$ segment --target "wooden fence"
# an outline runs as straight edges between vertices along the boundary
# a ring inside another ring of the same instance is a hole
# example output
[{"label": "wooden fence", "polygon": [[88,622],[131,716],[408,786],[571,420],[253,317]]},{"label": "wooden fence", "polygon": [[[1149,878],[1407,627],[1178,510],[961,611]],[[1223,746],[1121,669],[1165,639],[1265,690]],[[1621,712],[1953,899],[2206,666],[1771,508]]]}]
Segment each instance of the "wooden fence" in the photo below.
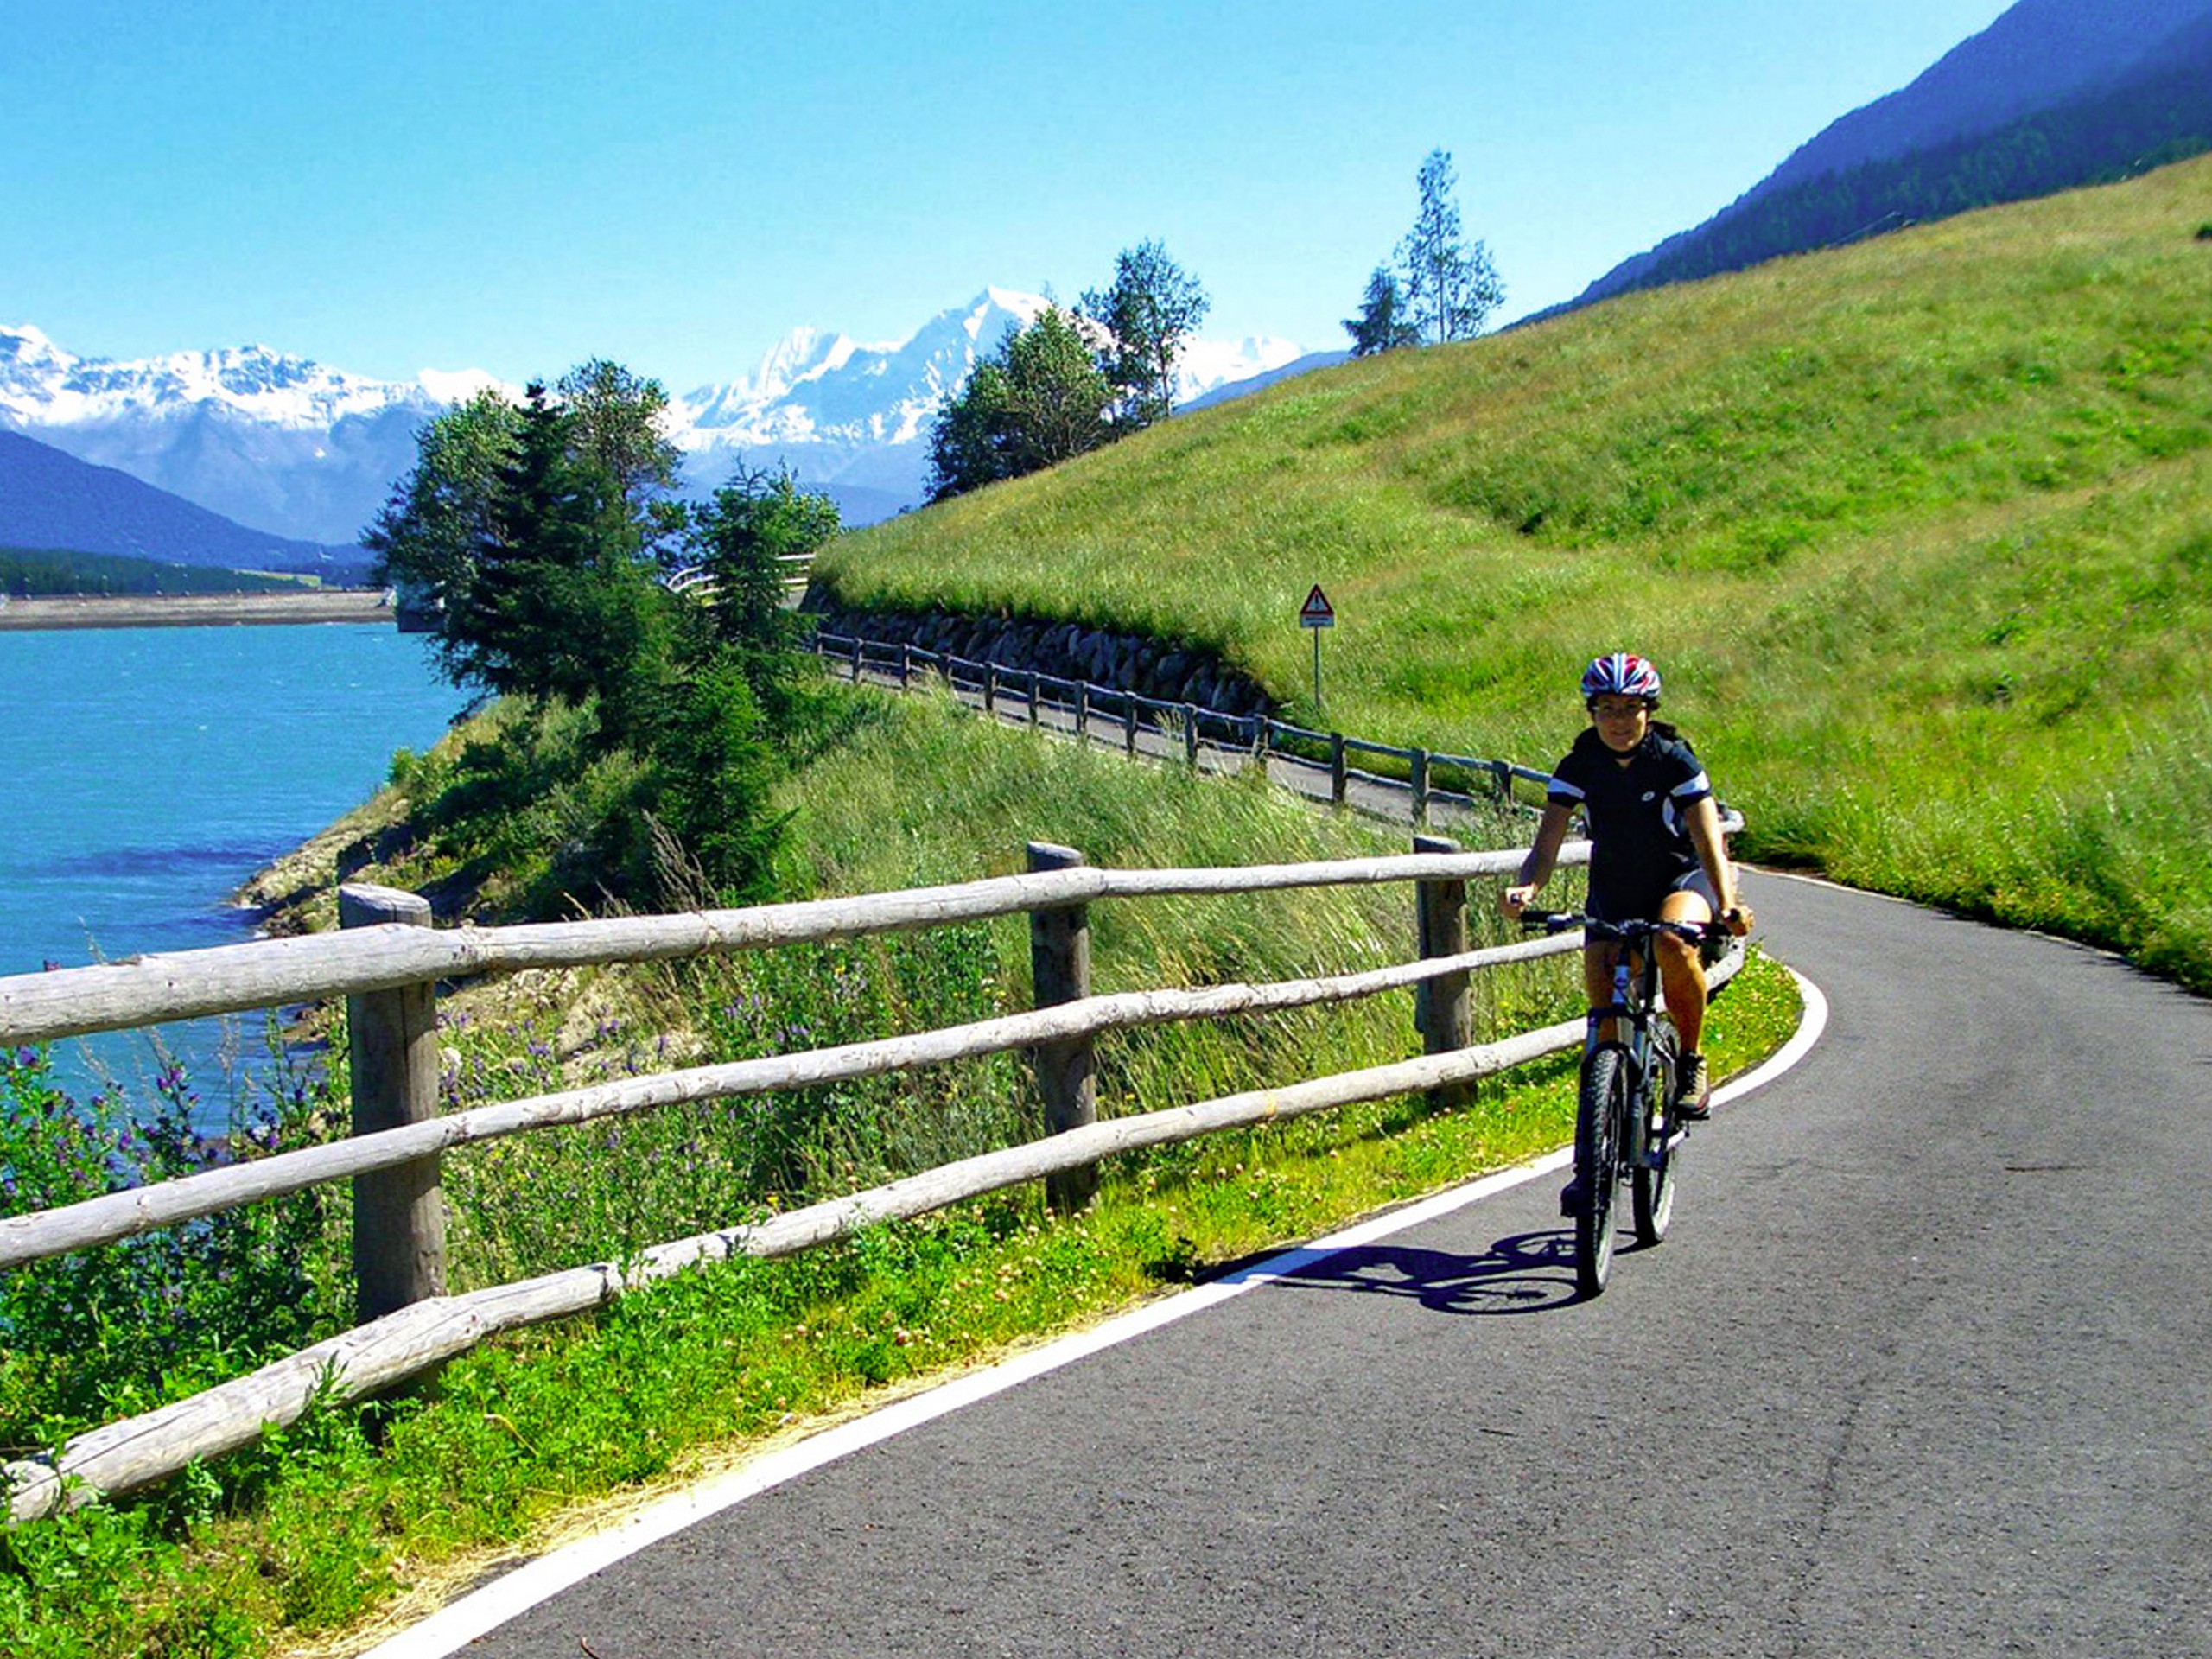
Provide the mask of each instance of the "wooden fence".
[{"label": "wooden fence", "polygon": [[[881,1223],[1042,1178],[1061,1206],[1087,1199],[1102,1156],[1363,1101],[1446,1090],[1580,1041],[1580,1020],[1471,1046],[1468,986],[1474,971],[1576,949],[1579,935],[1469,950],[1465,883],[1516,870],[1522,851],[1465,852],[1452,842],[1417,836],[1413,855],[1287,865],[1154,870],[1095,868],[1070,849],[1033,842],[1027,874],[904,892],[682,914],[501,927],[430,928],[428,904],[416,895],[364,885],[341,888],[340,931],[0,979],[0,1044],[22,1045],[187,1018],[347,997],[354,1132],[346,1139],[0,1222],[0,1272],[342,1178],[353,1183],[361,1324],[340,1336],[177,1403],[77,1436],[49,1458],[6,1465],[8,1515],[15,1522],[157,1480],[296,1420],[312,1401],[357,1399],[391,1387],[502,1332],[584,1310],[702,1261],[786,1255]],[[445,1294],[440,1160],[445,1151],[505,1135],[690,1102],[796,1088],[1018,1050],[1032,1052],[1046,1107],[1046,1136],[770,1218],[660,1244],[622,1266],[602,1262],[456,1296]],[[438,1116],[434,995],[438,984],[529,969],[656,962],[1027,914],[1031,918],[1034,1010],[919,1033],[640,1077]],[[1419,957],[1388,968],[1290,982],[1091,995],[1088,906],[1096,902],[1401,882],[1415,886]],[[1414,991],[1420,1058],[1103,1122],[1096,1119],[1090,1052],[1097,1035],[1130,1027],[1310,1007],[1399,990]],[[1561,862],[1586,861],[1587,843],[1570,843]]]},{"label": "wooden fence", "polygon": [[[1048,712],[1065,719],[1077,739],[1118,741],[1128,753],[1136,754],[1141,735],[1182,747],[1185,760],[1195,767],[1207,751],[1264,767],[1274,759],[1327,775],[1327,798],[1341,805],[1356,781],[1408,789],[1413,823],[1425,825],[1439,803],[1471,810],[1478,801],[1516,804],[1516,781],[1543,790],[1550,775],[1508,761],[1375,742],[1335,732],[1319,732],[1261,715],[1233,715],[1190,702],[1150,698],[1128,690],[930,651],[910,644],[888,644],[842,635],[817,634],[815,653],[858,683],[871,676],[904,689],[931,677],[980,698],[984,712],[997,715],[1017,709],[1033,725],[1041,724]],[[1370,770],[1357,764],[1362,760],[1395,764],[1389,774]]]}]

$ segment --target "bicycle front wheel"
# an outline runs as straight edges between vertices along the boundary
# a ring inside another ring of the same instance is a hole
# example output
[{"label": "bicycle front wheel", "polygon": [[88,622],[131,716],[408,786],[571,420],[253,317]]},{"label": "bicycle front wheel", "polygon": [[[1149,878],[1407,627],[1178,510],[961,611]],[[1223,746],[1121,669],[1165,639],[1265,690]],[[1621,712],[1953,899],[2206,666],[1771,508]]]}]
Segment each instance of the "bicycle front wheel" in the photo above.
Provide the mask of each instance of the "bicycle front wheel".
[{"label": "bicycle front wheel", "polygon": [[1649,1065],[1634,1105],[1643,1116],[1645,1152],[1632,1175],[1634,1221],[1639,1242],[1647,1246],[1658,1244],[1666,1236],[1675,1197],[1676,1170],[1674,1141],[1678,1128],[1674,1103],[1677,1046],[1672,1028],[1662,1021],[1655,1024]]},{"label": "bicycle front wheel", "polygon": [[1615,1046],[1598,1047],[1586,1058],[1582,1070],[1575,1141],[1575,1164],[1581,1197],[1574,1218],[1577,1287],[1584,1297],[1595,1297],[1606,1287],[1616,1241],[1623,1127],[1630,1107],[1629,1071],[1624,1053]]}]

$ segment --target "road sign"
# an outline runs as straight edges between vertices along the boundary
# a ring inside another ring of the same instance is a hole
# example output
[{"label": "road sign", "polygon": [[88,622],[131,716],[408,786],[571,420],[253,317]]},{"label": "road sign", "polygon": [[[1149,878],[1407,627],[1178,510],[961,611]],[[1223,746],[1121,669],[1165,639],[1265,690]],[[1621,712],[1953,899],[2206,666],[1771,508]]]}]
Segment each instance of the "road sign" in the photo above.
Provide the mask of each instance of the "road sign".
[{"label": "road sign", "polygon": [[1318,584],[1312,588],[1300,610],[1299,620],[1300,627],[1315,629],[1333,627],[1335,620],[1333,608]]}]

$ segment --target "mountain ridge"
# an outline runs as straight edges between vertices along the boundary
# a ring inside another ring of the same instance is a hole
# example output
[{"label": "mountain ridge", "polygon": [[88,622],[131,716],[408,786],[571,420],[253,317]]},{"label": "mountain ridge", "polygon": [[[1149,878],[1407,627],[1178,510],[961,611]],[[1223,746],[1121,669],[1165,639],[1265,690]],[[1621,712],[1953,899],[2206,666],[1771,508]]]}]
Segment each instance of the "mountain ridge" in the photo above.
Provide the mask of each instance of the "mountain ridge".
[{"label": "mountain ridge", "polygon": [[[410,381],[378,381],[257,346],[124,360],[75,355],[29,324],[0,327],[0,431],[15,431],[95,466],[108,467],[266,534],[330,545],[353,542],[414,461],[416,432],[442,410],[484,388],[521,395],[482,370],[425,371]],[[1044,297],[988,285],[968,302],[939,310],[902,340],[872,345],[816,327],[796,328],[765,353],[749,374],[671,393],[668,432],[686,460],[685,493],[703,496],[738,468],[789,465],[803,483],[829,490],[853,523],[874,522],[923,499],[930,417],[1010,327],[1025,326],[1049,302]],[[1185,398],[1279,367],[1300,354],[1287,340],[1192,340],[1182,377]]]},{"label": "mountain ridge", "polygon": [[0,545],[153,558],[169,563],[241,570],[314,574],[338,582],[359,582],[365,576],[368,557],[359,547],[326,545],[257,532],[117,469],[95,466],[19,433],[0,430]]},{"label": "mountain ridge", "polygon": [[[2125,107],[2128,92],[2155,98],[2180,64],[2212,63],[2212,0],[2020,0],[1983,30],[1957,45],[1906,86],[1832,121],[1731,203],[1703,221],[1618,263],[1571,300],[1522,320],[1530,323],[1642,288],[1689,279],[1959,210],[2121,177],[2133,154],[2115,164],[2096,141],[2113,124],[2098,119],[2101,98]],[[2002,141],[2017,130],[2020,149],[2049,151],[2055,131],[2075,146],[2067,158],[2037,155],[2025,166]],[[1916,157],[1928,161],[1917,189],[1891,182],[1913,172]],[[1845,226],[1834,223],[1862,206],[1865,215]],[[1826,214],[1808,211],[1805,204],[1825,197]]]}]

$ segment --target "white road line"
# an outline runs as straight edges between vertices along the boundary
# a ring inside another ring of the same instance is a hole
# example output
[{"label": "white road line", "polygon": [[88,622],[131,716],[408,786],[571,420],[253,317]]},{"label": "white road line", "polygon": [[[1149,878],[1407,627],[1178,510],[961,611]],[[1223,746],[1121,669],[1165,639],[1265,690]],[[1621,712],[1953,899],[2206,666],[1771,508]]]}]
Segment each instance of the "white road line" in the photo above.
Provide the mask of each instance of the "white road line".
[{"label": "white road line", "polygon": [[[1402,1232],[1565,1167],[1572,1160],[1569,1147],[1394,1211],[983,1370],[885,1407],[671,1497],[604,1531],[557,1548],[450,1605],[365,1653],[362,1659],[446,1659],[470,1643],[601,1570],[684,1529],[820,1467],[1114,1346],[1185,1319],[1264,1284],[1308,1270],[1327,1256]],[[1792,1039],[1766,1063],[1713,1092],[1715,1105],[1735,1100],[1773,1081],[1795,1065],[1816,1043],[1827,1021],[1828,1004],[1818,988],[1792,970],[1805,1002],[1803,1019]]]}]

